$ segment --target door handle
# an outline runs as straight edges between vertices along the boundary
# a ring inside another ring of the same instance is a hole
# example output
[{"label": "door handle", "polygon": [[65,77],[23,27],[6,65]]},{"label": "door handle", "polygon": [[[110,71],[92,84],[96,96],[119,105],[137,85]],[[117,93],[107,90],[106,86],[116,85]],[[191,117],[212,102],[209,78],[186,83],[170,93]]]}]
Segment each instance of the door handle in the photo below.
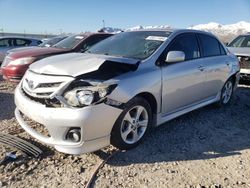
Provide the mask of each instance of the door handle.
[{"label": "door handle", "polygon": [[205,67],[206,66],[200,65],[199,64],[198,68],[200,71],[204,71]]}]

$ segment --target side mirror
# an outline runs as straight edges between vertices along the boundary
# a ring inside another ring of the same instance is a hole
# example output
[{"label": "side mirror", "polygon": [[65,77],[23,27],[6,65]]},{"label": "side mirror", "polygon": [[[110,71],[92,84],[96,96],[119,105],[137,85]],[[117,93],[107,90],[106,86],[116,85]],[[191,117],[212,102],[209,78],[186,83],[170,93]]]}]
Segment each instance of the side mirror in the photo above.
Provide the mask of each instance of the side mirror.
[{"label": "side mirror", "polygon": [[182,51],[169,51],[166,58],[165,62],[169,63],[180,62],[185,60],[185,53]]}]

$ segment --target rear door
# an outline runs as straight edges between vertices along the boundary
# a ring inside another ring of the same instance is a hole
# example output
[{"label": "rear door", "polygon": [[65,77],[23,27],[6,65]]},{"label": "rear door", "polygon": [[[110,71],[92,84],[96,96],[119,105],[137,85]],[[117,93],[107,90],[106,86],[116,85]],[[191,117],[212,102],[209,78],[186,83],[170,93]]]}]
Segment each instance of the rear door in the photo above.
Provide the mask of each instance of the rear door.
[{"label": "rear door", "polygon": [[230,71],[230,59],[227,55],[224,49],[220,43],[217,39],[209,35],[203,34],[198,34],[198,36],[201,48],[203,59],[206,69],[205,68],[206,78],[204,88],[205,97],[207,98],[211,98],[215,97],[222,88],[227,78]]},{"label": "rear door", "polygon": [[200,52],[198,44],[197,37],[192,33],[188,33],[186,34],[182,34],[176,37],[170,45],[168,49],[164,53],[164,60],[169,51],[183,51],[185,54],[185,61],[181,62],[173,63],[164,63],[162,67],[162,110],[163,116],[183,109],[200,101],[204,98],[204,84],[205,78],[203,61],[200,58]]}]

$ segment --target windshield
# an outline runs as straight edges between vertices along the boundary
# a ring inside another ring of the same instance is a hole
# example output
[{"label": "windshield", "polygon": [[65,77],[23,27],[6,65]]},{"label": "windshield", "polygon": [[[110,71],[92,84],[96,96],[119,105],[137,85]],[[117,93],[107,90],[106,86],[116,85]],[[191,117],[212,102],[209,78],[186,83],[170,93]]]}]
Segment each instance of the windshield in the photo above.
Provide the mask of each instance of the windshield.
[{"label": "windshield", "polygon": [[64,37],[54,37],[45,41],[39,45],[37,46],[44,47],[49,47],[56,44],[57,43],[62,40],[66,38],[66,36],[62,36]]},{"label": "windshield", "polygon": [[250,35],[246,35],[244,36],[240,36],[233,40],[228,46],[229,47],[250,47]]},{"label": "windshield", "polygon": [[102,54],[106,55],[124,57],[128,58],[141,59],[145,59],[154,53],[158,48],[167,38],[171,33],[172,32],[162,31],[138,31],[134,32],[126,32],[115,35],[108,38],[98,43],[88,50],[87,52],[97,54]]},{"label": "windshield", "polygon": [[86,36],[78,35],[75,35],[68,37],[65,39],[61,41],[54,45],[52,46],[58,48],[71,49],[73,48],[81,42],[85,37]]}]

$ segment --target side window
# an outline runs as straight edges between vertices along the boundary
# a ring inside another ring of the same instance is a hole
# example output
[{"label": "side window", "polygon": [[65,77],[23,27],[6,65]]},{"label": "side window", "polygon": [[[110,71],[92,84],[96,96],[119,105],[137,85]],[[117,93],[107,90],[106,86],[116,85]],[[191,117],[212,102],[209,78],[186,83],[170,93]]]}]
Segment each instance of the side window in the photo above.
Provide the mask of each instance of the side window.
[{"label": "side window", "polygon": [[27,46],[32,42],[30,40],[24,39],[16,39],[15,42],[15,46]]},{"label": "side window", "polygon": [[12,40],[10,39],[1,39],[0,42],[0,47],[8,47],[12,46]]},{"label": "side window", "polygon": [[197,40],[195,35],[193,34],[186,34],[178,36],[174,39],[174,41],[171,45],[168,51],[183,51],[185,54],[185,60],[189,60],[199,58],[200,56],[200,54]]},{"label": "side window", "polygon": [[82,52],[86,51],[91,47],[97,43],[108,37],[109,36],[92,36],[90,37],[82,44],[81,49]]},{"label": "side window", "polygon": [[221,55],[221,51],[218,40],[217,39],[207,35],[203,34],[198,34],[199,36],[199,38],[201,42],[201,47],[203,52],[203,56],[206,57],[216,56]]}]

